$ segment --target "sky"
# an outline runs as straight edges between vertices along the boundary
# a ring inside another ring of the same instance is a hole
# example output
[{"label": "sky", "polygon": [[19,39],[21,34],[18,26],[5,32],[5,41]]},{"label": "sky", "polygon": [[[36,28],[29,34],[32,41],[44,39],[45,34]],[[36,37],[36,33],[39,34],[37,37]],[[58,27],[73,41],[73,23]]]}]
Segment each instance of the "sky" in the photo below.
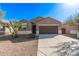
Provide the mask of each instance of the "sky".
[{"label": "sky", "polygon": [[79,8],[78,4],[73,4],[59,3],[0,3],[0,10],[3,10],[5,14],[4,18],[6,21],[13,20],[23,20],[21,19],[31,20],[37,17],[41,16],[42,17],[46,17],[44,18],[49,17],[50,17],[62,22],[63,22],[69,18],[69,17],[77,12],[79,13]]}]

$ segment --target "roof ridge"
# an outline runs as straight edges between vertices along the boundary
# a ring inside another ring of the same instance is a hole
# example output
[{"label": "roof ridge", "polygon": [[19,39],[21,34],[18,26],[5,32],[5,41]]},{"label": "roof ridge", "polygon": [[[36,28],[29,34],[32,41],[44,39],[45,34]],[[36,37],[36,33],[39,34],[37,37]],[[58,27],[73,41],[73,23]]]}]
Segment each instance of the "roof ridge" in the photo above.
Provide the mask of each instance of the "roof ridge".
[{"label": "roof ridge", "polygon": [[35,17],[34,20],[40,18],[44,18],[40,16],[37,17]]},{"label": "roof ridge", "polygon": [[32,22],[37,21],[37,20],[42,21],[38,19],[46,19],[40,16],[37,17],[33,19],[32,18]]},{"label": "roof ridge", "polygon": [[55,19],[56,18],[46,17],[46,19],[52,19],[56,21],[61,23],[61,22]]}]

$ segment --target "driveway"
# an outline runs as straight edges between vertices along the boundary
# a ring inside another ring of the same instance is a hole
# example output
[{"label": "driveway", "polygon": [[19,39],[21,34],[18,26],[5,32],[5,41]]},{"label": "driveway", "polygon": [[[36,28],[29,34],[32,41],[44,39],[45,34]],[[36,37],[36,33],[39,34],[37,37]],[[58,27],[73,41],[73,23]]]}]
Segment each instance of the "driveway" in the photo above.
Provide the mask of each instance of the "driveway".
[{"label": "driveway", "polygon": [[[79,41],[75,38],[70,37],[63,35],[41,35],[43,34],[39,35],[38,44],[38,48],[37,55],[40,56],[58,56],[58,52],[55,52],[59,49],[57,48],[55,47],[61,44],[63,44],[63,42],[68,42],[75,41]],[[60,45],[60,47],[61,47],[61,46]]]}]

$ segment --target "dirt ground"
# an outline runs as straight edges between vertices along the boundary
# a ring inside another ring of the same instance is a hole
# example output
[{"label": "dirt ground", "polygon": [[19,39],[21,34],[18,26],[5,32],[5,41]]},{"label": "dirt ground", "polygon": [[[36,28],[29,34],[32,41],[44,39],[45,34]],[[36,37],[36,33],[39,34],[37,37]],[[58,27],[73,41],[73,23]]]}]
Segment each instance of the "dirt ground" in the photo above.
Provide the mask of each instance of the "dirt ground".
[{"label": "dirt ground", "polygon": [[37,49],[38,43],[37,39],[33,38],[30,38],[26,35],[19,35],[19,37],[15,39],[11,39],[13,38],[10,36],[6,36],[0,37],[0,56],[36,56],[37,54]]}]

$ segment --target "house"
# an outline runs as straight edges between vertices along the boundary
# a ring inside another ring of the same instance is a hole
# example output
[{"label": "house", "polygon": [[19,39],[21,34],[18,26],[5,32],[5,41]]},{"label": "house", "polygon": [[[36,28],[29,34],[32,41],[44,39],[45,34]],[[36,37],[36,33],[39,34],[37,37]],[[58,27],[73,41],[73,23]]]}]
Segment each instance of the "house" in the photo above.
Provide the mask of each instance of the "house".
[{"label": "house", "polygon": [[5,33],[5,28],[6,27],[2,26],[3,21],[1,19],[0,22],[0,35],[6,34]]},{"label": "house", "polygon": [[[53,18],[47,17],[47,18],[37,17],[37,18],[35,18],[33,21],[34,24],[33,25],[34,25],[34,27],[36,27],[36,34],[76,34],[76,32],[75,33],[72,33],[72,32],[75,32],[73,31],[74,28],[66,24],[61,23],[61,22]],[[71,32],[72,31],[72,32]]]},{"label": "house", "polygon": [[31,26],[31,22],[28,21],[23,19],[23,20],[18,21],[21,23],[22,27],[20,30],[21,31],[26,31],[27,29],[27,31],[31,30],[32,27],[31,28],[32,24]]},{"label": "house", "polygon": [[4,34],[5,32],[3,31],[5,31],[4,27],[0,25],[0,35]]},{"label": "house", "polygon": [[[26,31],[31,31],[32,26],[31,22],[28,21],[23,19],[23,20],[18,21],[21,23],[22,27],[18,32],[21,33],[26,33]],[[13,31],[13,29],[11,27],[10,29],[6,26],[4,26],[0,25],[0,35],[8,35],[12,33],[9,31]],[[9,23],[1,21],[1,25],[3,23],[6,25]]]},{"label": "house", "polygon": [[[57,20],[53,18],[48,17],[46,18],[40,17],[36,17],[36,18],[32,20],[32,22],[29,21],[24,19],[19,21],[21,23],[22,27],[19,31],[22,33],[26,33],[26,31],[31,31],[32,29],[33,28],[35,29],[33,31],[37,33],[35,34],[76,34],[77,30],[76,32],[76,26],[70,26],[66,24],[64,24]],[[6,27],[4,27],[0,26],[0,34],[10,34],[10,32],[8,28]],[[6,22],[6,24],[7,24],[7,23]]]}]

